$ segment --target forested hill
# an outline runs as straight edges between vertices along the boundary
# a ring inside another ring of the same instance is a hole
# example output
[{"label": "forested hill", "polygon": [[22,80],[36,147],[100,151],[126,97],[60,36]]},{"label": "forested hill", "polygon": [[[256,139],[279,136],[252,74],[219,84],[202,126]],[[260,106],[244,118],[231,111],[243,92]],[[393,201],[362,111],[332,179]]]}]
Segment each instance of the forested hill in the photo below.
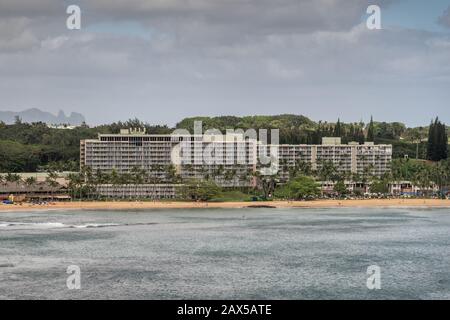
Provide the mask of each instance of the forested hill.
[{"label": "forested hill", "polygon": [[[225,129],[280,129],[280,142],[296,144],[300,143],[313,144],[319,144],[323,136],[337,136],[342,137],[344,143],[351,141],[364,142],[371,135],[376,143],[389,143],[394,145],[394,157],[403,157],[406,153],[412,158],[416,157],[417,145],[419,150],[419,158],[427,158],[426,141],[428,134],[428,126],[416,128],[408,128],[402,123],[373,122],[368,124],[362,123],[344,123],[340,121],[333,123],[313,121],[301,115],[276,115],[274,116],[252,116],[240,117],[230,116],[185,118],[177,124],[175,128],[183,128],[193,132],[194,120],[202,120],[203,130],[214,128],[218,129],[225,133]],[[19,121],[10,125],[0,122],[0,172],[20,172],[44,170],[50,165],[59,170],[75,171],[79,169],[79,143],[80,139],[95,138],[100,133],[118,133],[119,129],[145,127],[148,133],[159,134],[171,133],[174,128],[158,125],[152,125],[135,119],[96,127],[81,126],[71,130],[53,129],[42,123],[27,124]]]},{"label": "forested hill", "polygon": [[315,122],[304,116],[299,115],[283,114],[285,115],[265,116],[254,116],[236,117],[232,116],[210,117],[199,117],[187,118],[178,123],[175,127],[192,130],[194,126],[194,121],[202,121],[203,130],[214,128],[219,130],[224,133],[228,129],[232,129],[239,128],[244,130],[251,129],[259,130],[260,129],[279,129],[281,143],[302,144],[316,144],[320,143],[323,136],[341,136],[345,142],[352,141],[364,142],[364,135],[365,123],[357,123],[345,124],[338,121],[338,123]]}]

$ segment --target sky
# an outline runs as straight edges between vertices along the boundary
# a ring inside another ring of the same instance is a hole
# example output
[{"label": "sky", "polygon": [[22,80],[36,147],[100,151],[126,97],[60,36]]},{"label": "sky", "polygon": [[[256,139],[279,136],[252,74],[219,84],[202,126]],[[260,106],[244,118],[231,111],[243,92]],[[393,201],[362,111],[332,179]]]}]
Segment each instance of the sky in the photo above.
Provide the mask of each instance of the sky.
[{"label": "sky", "polygon": [[[137,117],[152,124],[173,124],[188,116],[301,114],[317,121],[368,121],[372,115],[376,121],[400,121],[410,126],[427,125],[434,116],[450,124],[450,0],[113,0],[0,0],[0,110],[18,111],[35,108],[55,113],[59,110],[81,112],[90,124],[100,124]],[[381,30],[370,30],[366,27],[367,7],[372,4],[381,6]],[[68,30],[66,8],[73,3],[81,8],[81,30]]]}]

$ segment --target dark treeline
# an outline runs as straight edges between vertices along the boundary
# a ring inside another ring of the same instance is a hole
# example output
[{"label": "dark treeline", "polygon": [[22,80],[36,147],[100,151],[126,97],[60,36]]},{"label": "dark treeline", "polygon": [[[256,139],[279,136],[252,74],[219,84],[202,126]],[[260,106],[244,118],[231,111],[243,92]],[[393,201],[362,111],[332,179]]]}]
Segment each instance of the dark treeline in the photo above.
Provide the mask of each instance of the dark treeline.
[{"label": "dark treeline", "polygon": [[[227,129],[280,129],[280,143],[293,144],[320,144],[323,136],[342,137],[343,144],[354,140],[360,143],[369,142],[394,144],[394,158],[400,158],[407,155],[411,158],[428,159],[437,161],[446,157],[449,150],[445,144],[448,128],[436,119],[430,127],[407,128],[403,123],[388,123],[371,121],[368,125],[362,122],[352,123],[344,123],[339,120],[335,123],[323,122],[315,122],[301,115],[277,115],[275,116],[256,116],[236,117],[232,116],[210,117],[197,117],[184,119],[173,128],[163,125],[152,125],[136,119],[93,127],[83,125],[71,130],[56,129],[50,128],[44,123],[23,123],[18,119],[15,124],[9,125],[0,122],[0,172],[32,172],[42,170],[46,170],[50,167],[58,171],[77,171],[79,167],[79,142],[83,139],[96,138],[99,133],[118,133],[120,129],[131,128],[145,128],[147,133],[154,134],[170,134],[174,128],[182,128],[193,132],[194,121],[202,120],[203,130],[215,128],[225,133]],[[428,133],[430,137],[430,144],[427,143]]]},{"label": "dark treeline", "polygon": [[441,123],[437,117],[436,120],[430,124],[429,131],[428,139],[427,158],[433,161],[439,161],[447,158],[448,154],[448,139],[447,130],[446,126],[442,123]]}]

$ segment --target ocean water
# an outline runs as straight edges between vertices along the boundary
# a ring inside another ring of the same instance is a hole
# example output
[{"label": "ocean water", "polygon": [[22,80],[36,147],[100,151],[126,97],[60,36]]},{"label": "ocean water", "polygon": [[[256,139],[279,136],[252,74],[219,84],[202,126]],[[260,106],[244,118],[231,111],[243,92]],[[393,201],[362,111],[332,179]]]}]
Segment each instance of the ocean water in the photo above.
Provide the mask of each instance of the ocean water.
[{"label": "ocean water", "polygon": [[[117,211],[0,212],[0,299],[450,299],[450,209],[405,208],[273,209],[216,209]],[[66,283],[68,276],[66,268],[71,265],[78,265],[81,271],[81,289],[69,290]],[[367,268],[373,265],[380,267],[380,289],[371,290],[367,288]]]}]

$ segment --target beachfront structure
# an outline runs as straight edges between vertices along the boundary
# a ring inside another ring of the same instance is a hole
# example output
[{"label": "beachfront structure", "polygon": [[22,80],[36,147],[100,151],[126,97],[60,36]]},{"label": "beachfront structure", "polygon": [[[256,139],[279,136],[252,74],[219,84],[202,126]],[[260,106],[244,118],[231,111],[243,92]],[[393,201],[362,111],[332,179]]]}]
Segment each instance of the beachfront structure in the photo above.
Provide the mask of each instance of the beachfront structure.
[{"label": "beachfront structure", "polygon": [[107,198],[120,198],[125,199],[130,198],[155,199],[171,199],[175,198],[179,189],[182,185],[172,184],[128,184],[122,185],[104,184],[96,186],[96,192],[99,196]]},{"label": "beachfront structure", "polygon": [[196,178],[212,178],[221,186],[249,186],[254,185],[257,172],[270,165],[261,165],[261,155],[272,153],[278,161],[272,159],[270,163],[276,163],[275,167],[282,182],[289,178],[289,171],[302,163],[306,163],[314,170],[320,170],[326,163],[330,163],[341,173],[381,176],[390,171],[390,165],[392,157],[392,146],[367,143],[361,145],[357,143],[341,144],[340,138],[324,138],[322,145],[265,145],[253,139],[246,139],[236,134],[228,136],[182,135],[152,135],[136,130],[121,130],[120,134],[99,134],[98,139],[82,140],[80,144],[80,166],[91,168],[93,173],[101,171],[111,173],[114,169],[118,174],[131,173],[137,168],[144,171],[148,176],[146,180],[151,180],[155,183],[170,183],[175,175],[183,179]]},{"label": "beachfront structure", "polygon": [[80,146],[80,166],[90,168],[94,174],[99,171],[111,173],[114,169],[119,174],[130,173],[137,168],[144,170],[148,175],[147,179],[160,183],[167,183],[173,180],[174,175],[183,179],[202,178],[211,178],[221,185],[225,186],[246,185],[251,184],[251,172],[256,172],[256,155],[257,145],[255,141],[250,139],[240,140],[235,136],[224,138],[217,136],[189,135],[147,135],[144,131],[130,130],[121,130],[121,134],[99,134],[98,139],[82,140]]},{"label": "beachfront structure", "polygon": [[354,142],[347,144],[342,144],[340,138],[323,138],[322,145],[279,145],[279,151],[280,169],[283,176],[286,176],[290,170],[301,163],[308,164],[313,171],[319,170],[327,163],[332,164],[340,174],[346,174],[369,175],[380,177],[386,173],[390,172],[392,157],[392,145],[376,145],[372,142],[368,142],[361,144]]},{"label": "beachfront structure", "polygon": [[14,183],[8,182],[0,183],[0,201],[7,200],[12,198],[15,202],[21,202],[27,199],[30,200],[42,201],[49,200],[68,200],[71,198],[67,194],[67,190],[62,184],[52,185],[44,181],[37,181],[32,185],[28,185],[22,181],[18,181],[20,182]]},{"label": "beachfront structure", "polygon": [[[439,187],[433,183],[429,186],[419,186],[410,181],[391,181],[387,183],[387,193],[396,196],[417,196],[425,194],[435,194],[439,192]],[[357,182],[349,180],[345,180],[344,183],[346,190],[350,193],[359,193],[363,194],[372,192],[371,188],[372,184],[372,181],[362,182]],[[320,183],[322,194],[336,194],[335,187],[337,182],[333,181],[321,181]]]}]

